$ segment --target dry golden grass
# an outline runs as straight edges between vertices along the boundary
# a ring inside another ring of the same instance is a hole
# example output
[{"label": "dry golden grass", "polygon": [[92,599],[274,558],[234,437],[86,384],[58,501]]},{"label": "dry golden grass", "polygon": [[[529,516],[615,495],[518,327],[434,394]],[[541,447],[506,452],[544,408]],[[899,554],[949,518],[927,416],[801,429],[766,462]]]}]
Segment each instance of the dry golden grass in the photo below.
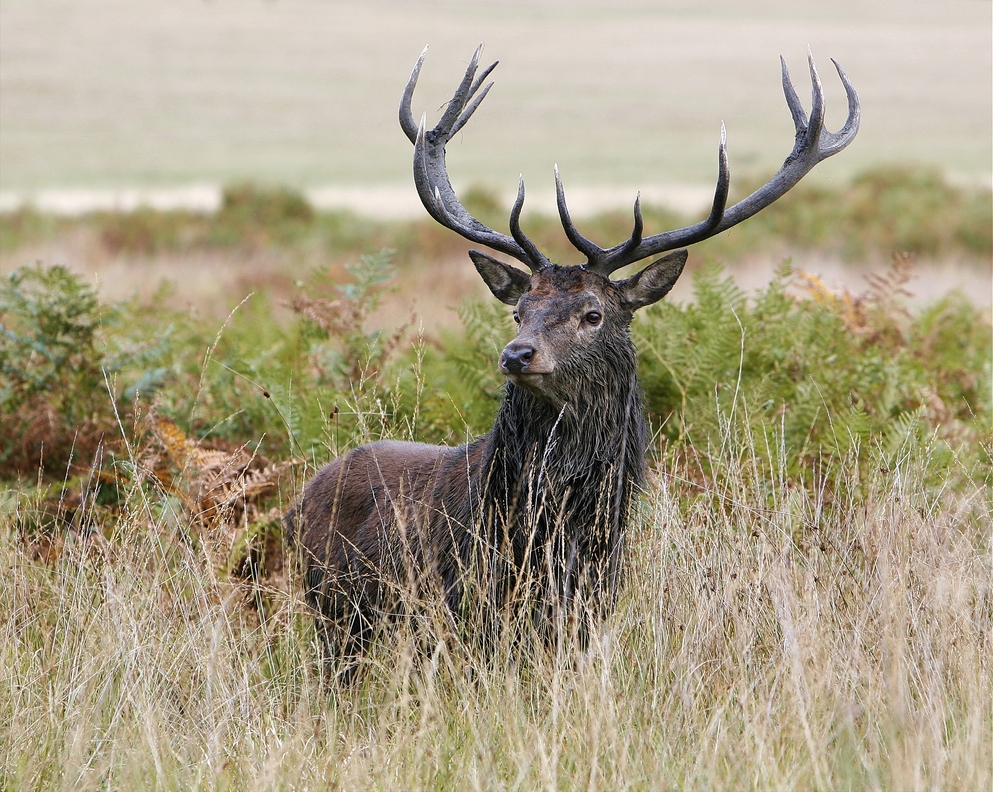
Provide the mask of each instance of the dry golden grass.
[{"label": "dry golden grass", "polygon": [[993,625],[988,490],[932,491],[922,484],[930,449],[910,439],[891,470],[849,468],[832,493],[798,487],[740,443],[729,442],[710,462],[722,475],[703,482],[683,465],[664,464],[646,496],[631,539],[628,578],[619,608],[585,655],[505,647],[486,664],[449,634],[424,655],[410,650],[417,627],[376,648],[367,673],[353,689],[327,689],[321,684],[315,637],[298,582],[266,590],[219,575],[173,498],[147,480],[130,492],[109,539],[78,538],[48,565],[32,557],[20,534],[34,506],[28,497],[8,493],[0,519],[0,622],[3,626],[0,697],[3,787],[10,789],[934,789],[979,790],[993,785],[990,750],[993,733]]}]

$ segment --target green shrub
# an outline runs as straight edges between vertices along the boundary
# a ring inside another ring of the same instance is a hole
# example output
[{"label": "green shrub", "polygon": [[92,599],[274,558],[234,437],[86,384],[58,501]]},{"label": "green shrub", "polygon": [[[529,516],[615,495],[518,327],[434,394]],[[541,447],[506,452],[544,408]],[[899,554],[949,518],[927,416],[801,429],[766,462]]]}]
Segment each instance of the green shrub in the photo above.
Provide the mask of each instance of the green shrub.
[{"label": "green shrub", "polygon": [[[405,326],[391,331],[370,328],[370,316],[390,282],[388,252],[349,266],[350,283],[336,284],[320,269],[302,283],[292,305],[299,318],[280,323],[262,296],[246,299],[219,329],[184,315],[128,302],[101,309],[92,290],[62,268],[17,270],[3,283],[2,405],[12,427],[3,437],[6,470],[36,469],[44,451],[45,467],[52,473],[73,454],[73,438],[102,437],[135,410],[153,408],[193,437],[235,445],[252,443],[273,459],[300,455],[316,463],[353,445],[383,436],[456,443],[489,430],[498,407],[503,385],[494,361],[513,333],[508,310],[490,301],[465,303],[461,313],[465,328],[429,342],[412,340]],[[815,278],[784,268],[770,285],[749,299],[717,266],[697,272],[691,303],[661,303],[640,313],[633,326],[648,410],[661,438],[674,454],[699,453],[726,444],[729,421],[742,436],[780,433],[769,454],[786,458],[791,475],[807,481],[826,461],[855,453],[864,461],[870,447],[896,443],[895,435],[912,431],[935,436],[949,465],[983,480],[990,475],[991,328],[978,309],[954,294],[913,315],[900,302],[907,271],[900,260],[862,295],[832,293]],[[32,436],[41,425],[60,427],[55,434]]]},{"label": "green shrub", "polygon": [[162,212],[144,206],[129,212],[99,212],[89,218],[90,223],[98,229],[100,241],[104,249],[111,255],[124,254],[139,254],[150,255],[179,250],[189,246],[202,235],[205,218],[193,212],[179,211]]},{"label": "green shrub", "polygon": [[503,305],[493,300],[469,299],[458,308],[463,330],[445,332],[437,343],[421,345],[408,352],[396,389],[401,398],[398,406],[407,421],[417,429],[416,438],[424,441],[458,444],[489,431],[499,408],[505,380],[496,366],[500,351],[515,333],[510,311]]},{"label": "green shrub", "polygon": [[66,221],[54,215],[40,212],[29,205],[25,205],[12,212],[0,212],[0,251],[11,252],[46,239],[50,239],[58,235],[65,227]]},{"label": "green shrub", "polygon": [[229,186],[223,191],[221,208],[211,222],[205,239],[208,243],[226,246],[238,246],[260,247],[268,245],[289,245],[304,235],[313,224],[315,213],[302,194],[285,188],[264,188],[251,184]]},{"label": "green shrub", "polygon": [[64,473],[72,453],[85,454],[93,451],[112,424],[112,408],[104,381],[98,333],[104,313],[94,291],[61,266],[48,269],[39,266],[17,269],[0,282],[0,374],[0,413],[5,427],[0,438],[0,476],[12,472],[29,473],[44,460],[47,465]]},{"label": "green shrub", "polygon": [[780,435],[769,454],[783,454],[791,474],[806,480],[828,458],[840,459],[854,453],[864,461],[873,443],[894,444],[896,436],[913,430],[935,435],[948,448],[947,464],[966,463],[972,475],[988,479],[992,333],[977,307],[953,294],[913,317],[901,306],[899,290],[905,276],[898,267],[863,295],[833,294],[812,276],[798,276],[786,265],[775,280],[751,300],[717,267],[704,268],[694,276],[695,301],[688,304],[661,303],[645,311],[634,327],[647,403],[661,435],[674,447],[714,448],[722,444],[722,427],[734,416],[740,437]]}]

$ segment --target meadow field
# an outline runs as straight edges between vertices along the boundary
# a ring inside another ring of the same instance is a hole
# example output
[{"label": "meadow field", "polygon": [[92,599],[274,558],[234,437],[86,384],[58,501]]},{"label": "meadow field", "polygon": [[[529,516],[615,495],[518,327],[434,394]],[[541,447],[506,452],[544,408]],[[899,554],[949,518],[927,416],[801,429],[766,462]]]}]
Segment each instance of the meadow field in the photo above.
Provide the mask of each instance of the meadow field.
[{"label": "meadow field", "polygon": [[[431,614],[375,647],[361,680],[349,687],[322,684],[319,650],[297,568],[283,541],[280,515],[317,465],[362,442],[387,437],[456,444],[488,430],[502,393],[494,359],[513,332],[506,306],[449,294],[458,311],[432,329],[402,309],[404,293],[467,264],[464,244],[429,220],[376,222],[352,214],[315,212],[298,192],[243,186],[229,189],[217,214],[144,210],[67,218],[26,210],[0,215],[0,249],[6,262],[47,247],[85,251],[90,262],[125,256],[159,287],[151,293],[102,299],[91,279],[51,261],[5,268],[0,287],[3,434],[0,443],[0,622],[3,626],[0,707],[4,789],[983,789],[993,783],[993,646],[991,325],[989,307],[956,292],[916,297],[915,261],[953,260],[987,278],[991,244],[990,191],[952,187],[930,171],[883,170],[864,174],[841,191],[802,187],[735,233],[700,246],[681,295],[641,312],[633,328],[652,427],[651,481],[636,510],[620,604],[587,650],[548,651],[535,635],[483,659]],[[173,262],[246,261],[252,268],[222,294],[175,301]],[[859,290],[834,289],[806,267],[831,256],[867,273]],[[772,281],[746,293],[730,273],[755,256],[776,263]],[[629,218],[619,212],[589,219],[589,234],[600,240],[626,234]],[[554,219],[533,216],[527,220],[538,242],[558,257],[563,244]],[[465,198],[481,218],[506,216],[497,199],[481,190]],[[646,207],[649,227],[681,223],[669,210]]]},{"label": "meadow field", "polygon": [[[3,0],[0,9],[0,778],[1,790],[572,790],[978,790],[993,788],[993,234],[989,3],[620,2],[454,3],[251,2]],[[326,680],[296,556],[286,543],[280,518],[318,466],[360,444],[385,437],[455,445],[488,432],[503,396],[498,352],[515,334],[509,308],[491,299],[466,256],[469,245],[416,210],[407,143],[395,123],[398,92],[423,44],[432,43],[417,105],[434,114],[479,39],[501,63],[493,95],[453,147],[452,176],[473,216],[504,230],[518,172],[548,183],[530,194],[524,229],[555,262],[574,263],[550,199],[551,162],[561,165],[586,235],[604,245],[629,236],[634,191],[641,187],[647,233],[694,223],[709,192],[721,119],[728,127],[734,199],[774,172],[793,140],[775,58],[782,51],[805,99],[804,55],[810,43],[824,78],[832,128],[845,107],[828,56],[841,60],[863,96],[863,129],[852,147],[751,221],[693,248],[683,278],[665,301],[640,311],[632,327],[651,432],[648,483],[635,508],[618,606],[584,649],[565,640],[550,648],[528,627],[484,656],[430,604],[374,645],[353,685]]]}]

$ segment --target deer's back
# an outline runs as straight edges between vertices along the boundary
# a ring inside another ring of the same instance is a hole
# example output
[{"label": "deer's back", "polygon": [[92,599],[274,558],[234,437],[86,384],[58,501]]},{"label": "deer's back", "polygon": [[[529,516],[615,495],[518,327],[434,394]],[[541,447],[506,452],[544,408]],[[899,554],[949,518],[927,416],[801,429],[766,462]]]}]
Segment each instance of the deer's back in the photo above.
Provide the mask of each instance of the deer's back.
[{"label": "deer's back", "polygon": [[481,452],[479,443],[457,448],[384,440],[354,450],[324,466],[306,486],[302,498],[287,516],[290,541],[301,548],[308,569],[323,576],[396,574],[398,560],[430,554],[436,564],[444,566],[472,522],[473,510],[468,497],[471,479],[477,475]]}]

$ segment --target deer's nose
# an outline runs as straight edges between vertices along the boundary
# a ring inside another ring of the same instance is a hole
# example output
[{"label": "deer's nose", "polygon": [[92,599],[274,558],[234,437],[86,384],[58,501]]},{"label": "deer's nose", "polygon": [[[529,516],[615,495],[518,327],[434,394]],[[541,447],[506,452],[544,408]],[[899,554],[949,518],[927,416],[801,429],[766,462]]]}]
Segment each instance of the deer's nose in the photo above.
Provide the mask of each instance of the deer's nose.
[{"label": "deer's nose", "polygon": [[500,368],[503,373],[508,374],[514,374],[523,373],[529,366],[534,356],[535,352],[534,347],[525,343],[513,342],[504,349],[501,355],[500,362]]}]

